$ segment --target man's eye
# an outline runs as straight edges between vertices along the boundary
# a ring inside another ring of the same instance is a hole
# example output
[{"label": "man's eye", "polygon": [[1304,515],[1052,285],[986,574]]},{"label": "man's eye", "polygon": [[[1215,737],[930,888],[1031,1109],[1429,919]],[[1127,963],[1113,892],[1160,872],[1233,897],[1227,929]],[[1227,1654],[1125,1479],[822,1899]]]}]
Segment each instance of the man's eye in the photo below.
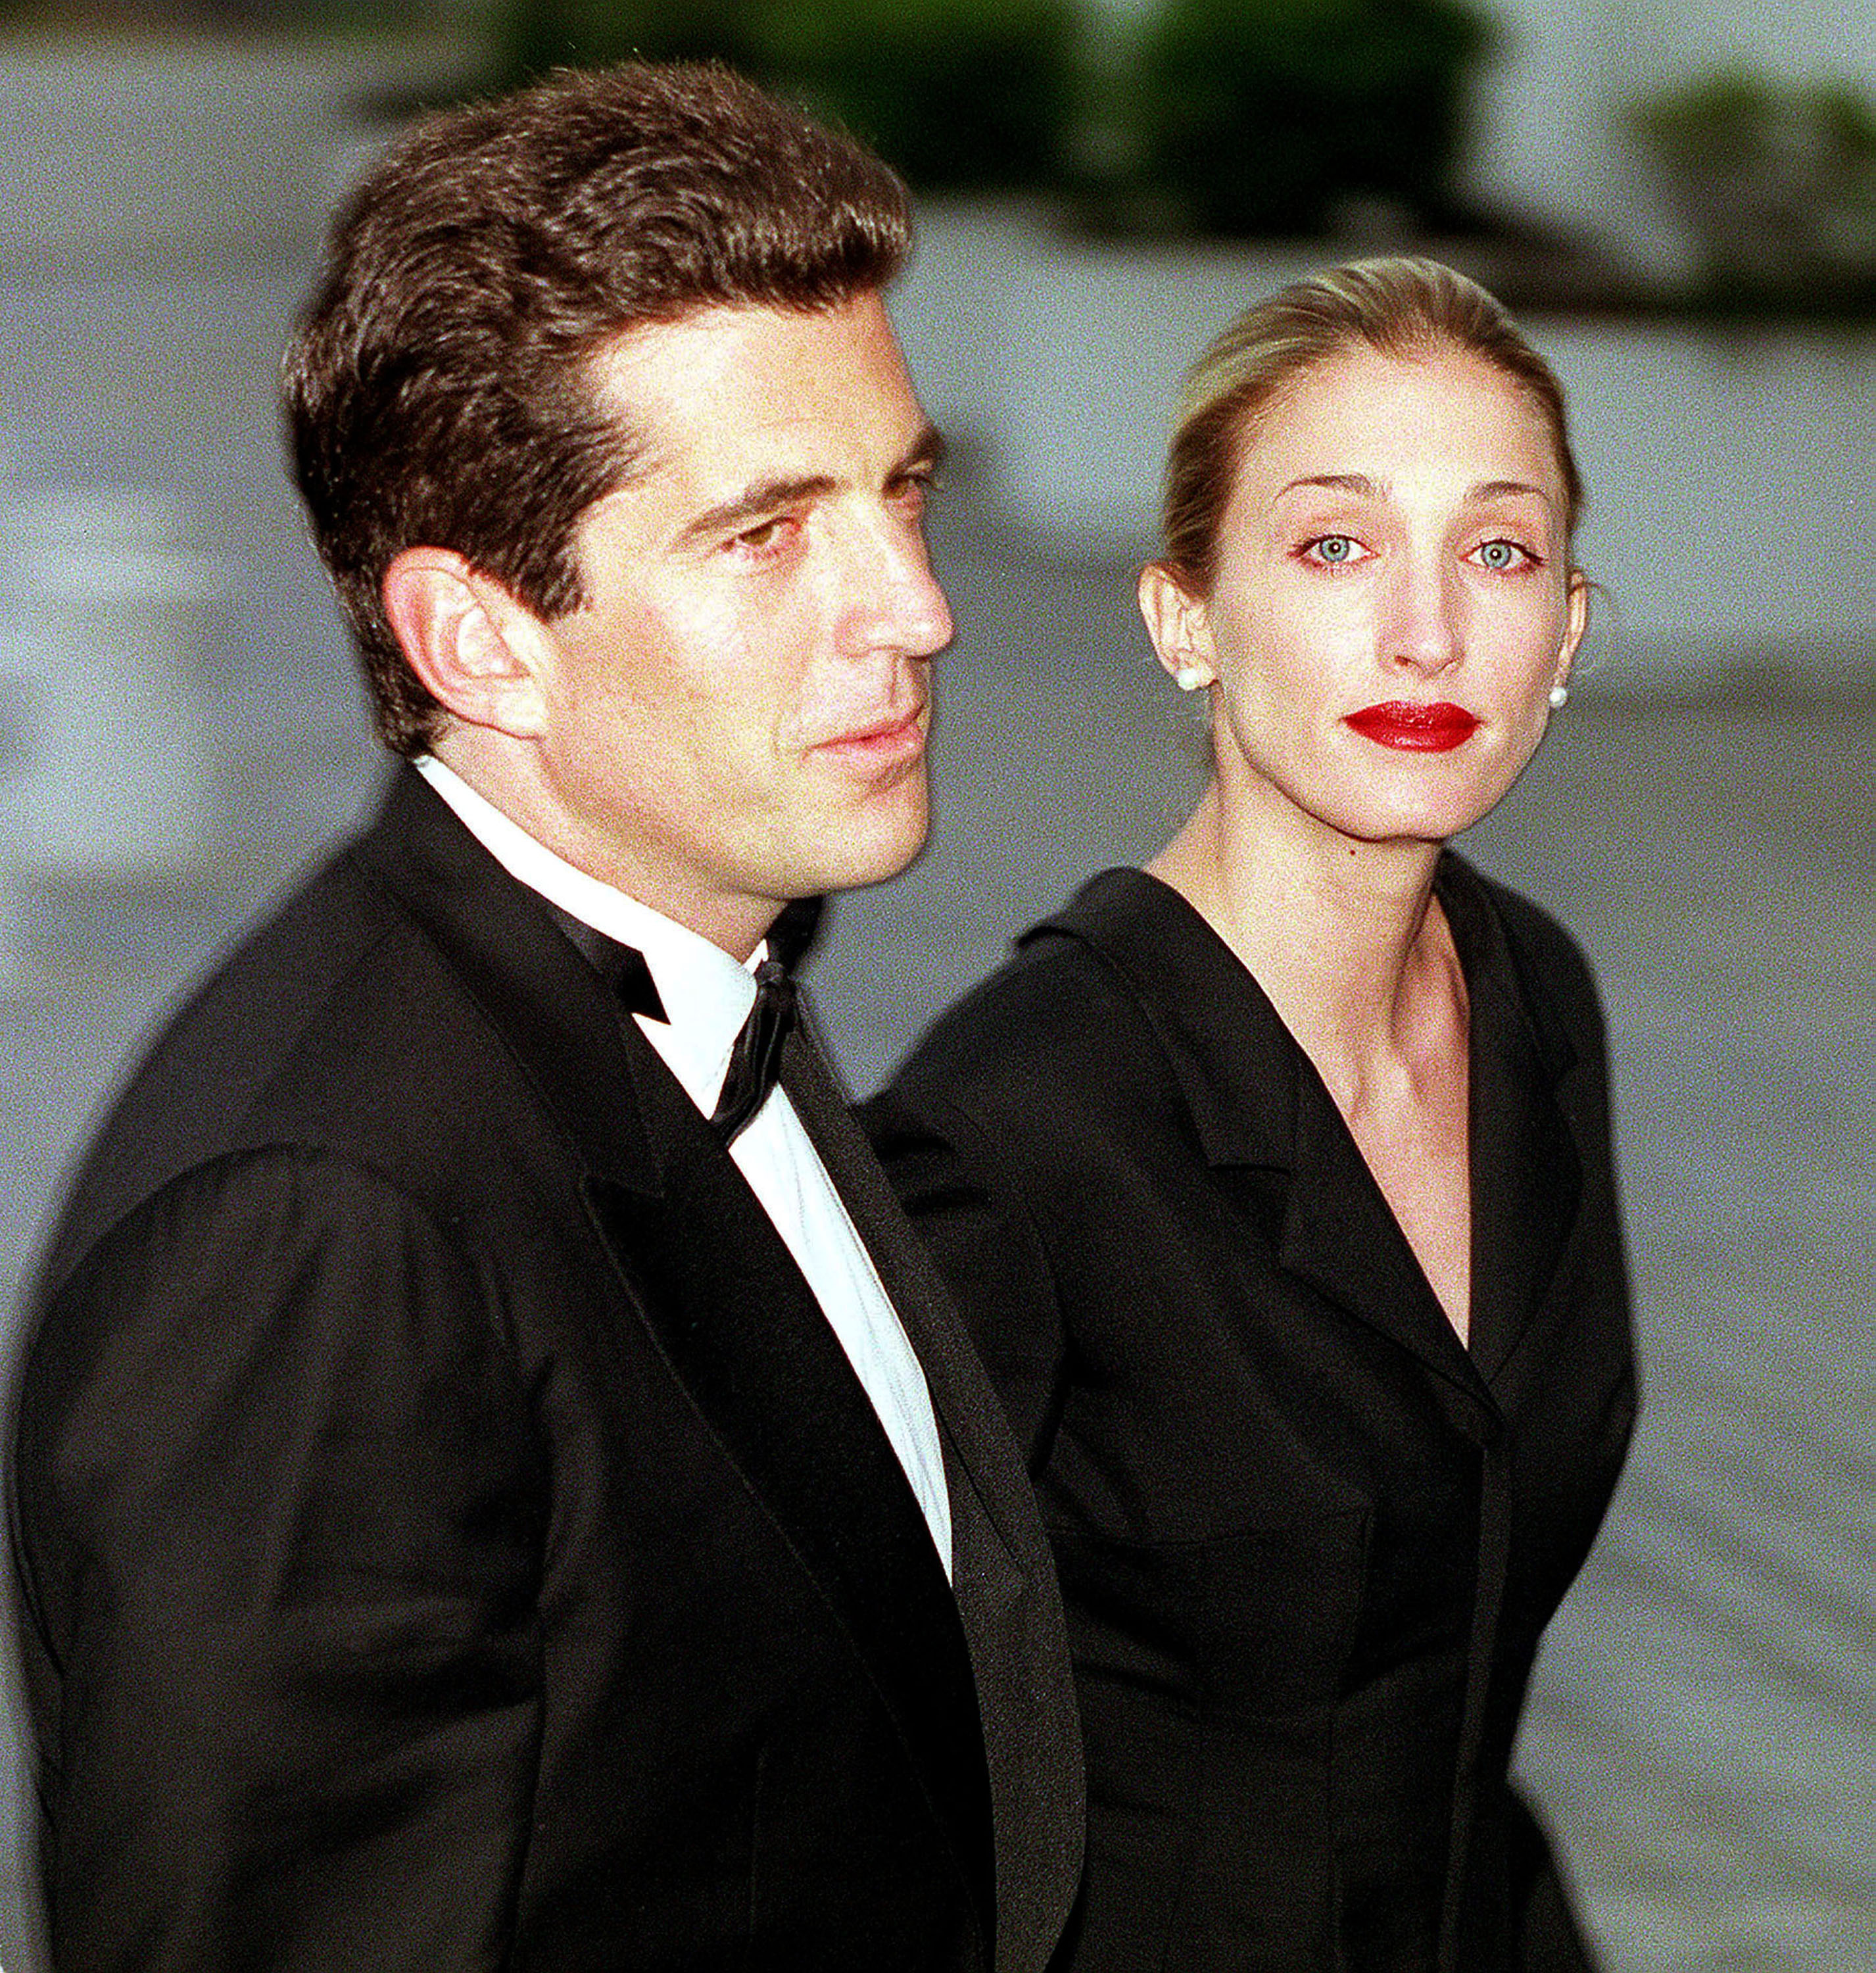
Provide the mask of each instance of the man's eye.
[{"label": "man's eye", "polygon": [[731,546],[761,553],[781,545],[789,528],[793,525],[793,517],[779,515],[742,531],[734,538]]},{"label": "man's eye", "polygon": [[915,516],[923,513],[936,485],[935,476],[929,472],[909,474],[894,484],[891,490],[893,499]]}]

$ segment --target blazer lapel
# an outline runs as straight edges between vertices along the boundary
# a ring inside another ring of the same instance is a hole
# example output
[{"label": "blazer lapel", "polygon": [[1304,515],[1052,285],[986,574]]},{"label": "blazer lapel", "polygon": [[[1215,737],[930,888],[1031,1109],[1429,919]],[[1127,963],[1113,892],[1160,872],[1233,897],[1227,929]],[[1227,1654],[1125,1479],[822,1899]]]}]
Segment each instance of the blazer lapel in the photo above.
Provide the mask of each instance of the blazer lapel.
[{"label": "blazer lapel", "polygon": [[1283,1200],[1276,1238],[1280,1263],[1349,1315],[1386,1336],[1473,1399],[1485,1395],[1478,1374],[1447,1320],[1325,1087],[1252,974],[1183,897],[1142,872],[1116,869],[1095,879],[1049,927],[1084,937],[1122,972],[1155,1026],[1179,1081],[1204,1154],[1228,1188],[1234,1171],[1259,1171]]},{"label": "blazer lapel", "polygon": [[900,1207],[882,1168],[815,1043],[804,1037],[784,1054],[783,1084],[869,1252],[923,1368],[953,1471],[947,1477],[973,1487],[1007,1556],[1025,1551],[1028,1522],[1014,1511],[1029,1485],[995,1395],[928,1252]]},{"label": "blazer lapel", "polygon": [[629,1063],[630,1051],[649,1049],[589,964],[555,924],[547,904],[498,864],[418,774],[407,767],[400,769],[378,823],[353,850],[353,861],[368,878],[388,890],[433,941],[558,1121],[577,1163],[636,1184],[655,1185],[658,1168]]},{"label": "blazer lapel", "polygon": [[1445,1380],[1475,1398],[1481,1395],[1479,1374],[1440,1304],[1350,1132],[1311,1064],[1293,1042],[1297,1086],[1293,1168],[1279,1248],[1282,1264],[1345,1310],[1385,1334]]},{"label": "blazer lapel", "polygon": [[1063,1613],[1053,1563],[1033,1490],[1004,1410],[936,1265],[906,1215],[819,1049],[804,1036],[784,1054],[783,1084],[870,1253],[923,1369],[944,1450],[952,1510],[955,1595],[969,1647],[979,1719],[954,1738],[951,1750],[965,1769],[956,1795],[977,1832],[982,1899],[996,1903],[996,1963],[1040,1966],[1057,1940],[1080,1876],[1084,1798],[1080,1743]]},{"label": "blazer lapel", "polygon": [[1489,1382],[1499,1376],[1544,1305],[1577,1218],[1582,1188],[1582,1160],[1557,1098],[1557,1085],[1574,1058],[1567,1039],[1527,1004],[1505,931],[1479,878],[1457,858],[1443,862],[1440,892],[1464,964],[1470,994],[1471,1066],[1470,1100],[1472,1271],[1471,1354]]}]

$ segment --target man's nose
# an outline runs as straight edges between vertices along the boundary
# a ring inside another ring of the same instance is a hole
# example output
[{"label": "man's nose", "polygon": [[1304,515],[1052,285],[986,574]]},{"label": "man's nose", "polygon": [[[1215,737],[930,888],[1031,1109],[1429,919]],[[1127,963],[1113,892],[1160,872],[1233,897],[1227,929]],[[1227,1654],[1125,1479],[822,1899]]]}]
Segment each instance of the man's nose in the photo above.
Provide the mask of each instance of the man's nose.
[{"label": "man's nose", "polygon": [[949,604],[931,568],[922,532],[891,524],[865,531],[866,541],[856,545],[847,574],[848,642],[856,656],[884,650],[920,659],[933,656],[948,646],[955,632]]}]

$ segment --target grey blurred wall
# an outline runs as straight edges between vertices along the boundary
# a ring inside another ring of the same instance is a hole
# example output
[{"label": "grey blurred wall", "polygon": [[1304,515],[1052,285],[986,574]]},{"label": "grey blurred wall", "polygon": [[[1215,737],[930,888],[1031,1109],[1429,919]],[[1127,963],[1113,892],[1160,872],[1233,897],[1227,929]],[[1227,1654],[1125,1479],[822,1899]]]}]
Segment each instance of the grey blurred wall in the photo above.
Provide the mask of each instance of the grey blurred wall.
[{"label": "grey blurred wall", "polygon": [[[1546,1798],[1569,1820],[1623,1968],[1876,1970],[1876,1767],[1865,1745],[1876,1669],[1866,1550],[1876,1390],[1868,1320],[1871,978],[1869,813],[1876,571],[1865,552],[1876,473],[1871,338],[1626,328],[1554,319],[1531,324],[1572,384],[1593,506],[1583,549],[1620,614],[1579,719],[1485,848],[1588,934],[1610,980],[1652,1362],[1667,1371],[1633,1489],[1541,1698]],[[277,465],[273,370],[327,209],[367,142],[366,98],[461,62],[461,53],[118,41],[0,54],[0,1310],[9,1307],[44,1215],[96,1104],[159,1008],[282,881],[367,803],[381,774],[334,611]],[[1009,931],[1097,862],[1146,852],[1176,820],[1191,751],[1131,621],[1128,567],[1148,538],[1163,426],[1179,370],[1204,335],[1295,260],[1237,250],[1075,246],[1000,211],[935,208],[897,312],[931,407],[963,439],[959,509],[940,544],[960,606],[935,850],[919,872],[840,911],[818,981],[849,1072],[870,1084],[931,1007],[993,961]],[[1682,251],[1633,163],[1603,135],[1606,103],[1735,51],[1793,72],[1876,72],[1876,18],[1788,4],[1683,19],[1651,1],[1521,0],[1479,170],[1502,196],[1617,226],[1638,256]],[[152,860],[165,783],[133,771],[159,738],[198,763],[200,813]],[[0,1965],[31,1965],[19,1873],[0,1863]],[[18,1771],[0,1761],[0,1807],[20,1823]],[[105,754],[115,772],[94,797],[74,770]]]}]

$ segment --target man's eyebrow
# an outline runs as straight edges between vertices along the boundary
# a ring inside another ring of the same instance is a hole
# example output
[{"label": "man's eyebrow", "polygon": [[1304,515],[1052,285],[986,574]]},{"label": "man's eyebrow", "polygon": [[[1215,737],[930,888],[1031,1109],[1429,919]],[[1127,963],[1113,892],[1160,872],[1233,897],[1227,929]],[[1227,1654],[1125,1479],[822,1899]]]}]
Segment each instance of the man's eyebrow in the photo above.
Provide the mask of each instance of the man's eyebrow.
[{"label": "man's eyebrow", "polygon": [[928,423],[888,476],[888,482],[905,477],[908,473],[941,468],[949,456],[949,445],[942,433]]},{"label": "man's eyebrow", "polygon": [[829,475],[778,476],[755,483],[737,494],[695,516],[680,532],[678,545],[690,545],[714,535],[734,533],[740,526],[802,501],[812,499],[832,491],[838,483]]},{"label": "man's eyebrow", "polygon": [[[678,545],[691,545],[706,538],[735,533],[741,525],[835,490],[838,483],[832,475],[777,476],[754,483],[737,494],[694,516],[678,536]],[[910,474],[940,466],[947,453],[946,440],[936,428],[928,424],[886,474],[889,486]]]}]

